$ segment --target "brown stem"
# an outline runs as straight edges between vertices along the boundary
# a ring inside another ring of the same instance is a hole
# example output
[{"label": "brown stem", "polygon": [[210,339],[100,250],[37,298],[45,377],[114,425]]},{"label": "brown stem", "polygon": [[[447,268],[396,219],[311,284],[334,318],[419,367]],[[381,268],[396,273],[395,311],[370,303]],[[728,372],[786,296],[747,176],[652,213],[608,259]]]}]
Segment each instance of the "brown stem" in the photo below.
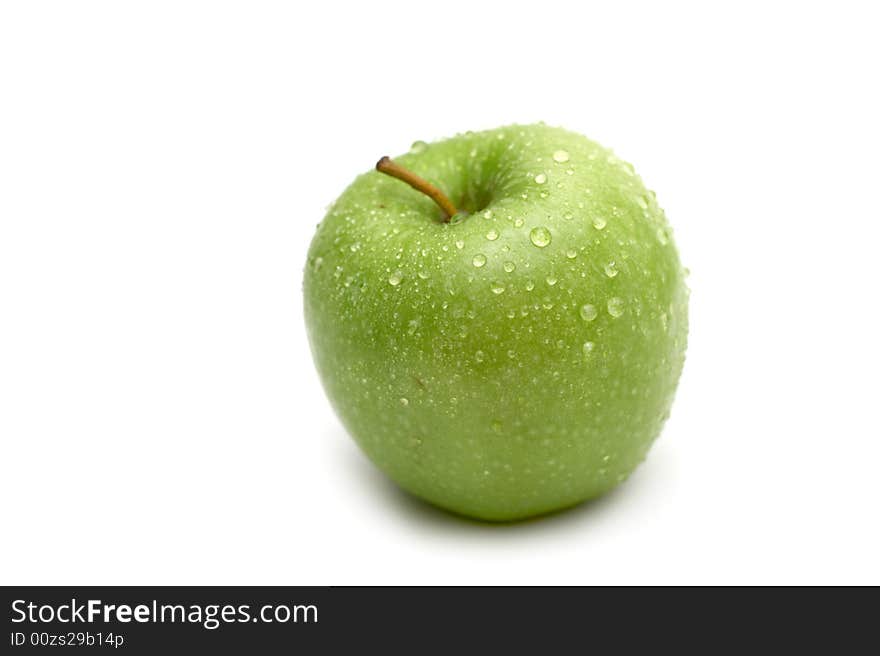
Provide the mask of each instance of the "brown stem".
[{"label": "brown stem", "polygon": [[415,189],[430,197],[443,211],[445,216],[444,221],[448,222],[457,213],[457,209],[447,196],[437,187],[391,160],[388,156],[384,156],[376,163],[376,170],[403,181]]}]

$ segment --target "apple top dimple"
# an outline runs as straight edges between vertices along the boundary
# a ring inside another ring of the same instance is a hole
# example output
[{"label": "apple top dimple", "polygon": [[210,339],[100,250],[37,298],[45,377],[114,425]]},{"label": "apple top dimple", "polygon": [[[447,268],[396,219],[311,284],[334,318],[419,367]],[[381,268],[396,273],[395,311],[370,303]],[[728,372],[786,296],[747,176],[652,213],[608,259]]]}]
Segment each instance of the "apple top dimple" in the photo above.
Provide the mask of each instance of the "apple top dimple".
[{"label": "apple top dimple", "polygon": [[[521,130],[503,129],[504,140],[477,133],[462,138],[463,143],[443,142],[416,145],[398,160],[448,193],[459,211],[451,223],[445,223],[431,200],[398,180],[373,172],[359,178],[328,211],[310,256],[309,279],[321,304],[345,306],[363,325],[360,333],[391,340],[394,326],[418,318],[417,334],[434,322],[448,343],[465,338],[496,309],[510,324],[492,323],[494,331],[512,330],[522,340],[548,322],[573,321],[566,344],[579,349],[586,337],[597,345],[596,352],[604,355],[608,336],[599,335],[609,322],[627,314],[641,327],[638,310],[674,280],[675,250],[669,249],[672,260],[658,267],[656,249],[670,242],[670,231],[654,198],[626,164],[590,140],[541,126],[526,127]],[[370,297],[383,297],[387,304],[361,312]]]}]

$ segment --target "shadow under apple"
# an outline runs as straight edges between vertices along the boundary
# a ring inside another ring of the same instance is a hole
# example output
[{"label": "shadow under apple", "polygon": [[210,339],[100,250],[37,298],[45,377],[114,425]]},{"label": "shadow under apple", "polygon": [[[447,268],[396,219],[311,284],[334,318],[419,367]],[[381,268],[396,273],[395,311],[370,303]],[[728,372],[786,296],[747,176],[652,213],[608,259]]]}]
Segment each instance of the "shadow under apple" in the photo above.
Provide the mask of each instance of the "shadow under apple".
[{"label": "shadow under apple", "polygon": [[444,530],[497,533],[530,533],[537,530],[582,528],[587,524],[593,525],[608,512],[626,505],[658,484],[656,478],[664,476],[669,468],[663,466],[662,459],[649,457],[633,474],[629,479],[603,496],[548,513],[520,520],[495,522],[482,520],[458,514],[431,504],[401,489],[376,468],[357,447],[341,426],[336,426],[327,437],[333,443],[334,459],[339,461],[341,470],[365,490],[374,492],[377,497],[376,503],[389,508],[409,521],[427,528]]}]

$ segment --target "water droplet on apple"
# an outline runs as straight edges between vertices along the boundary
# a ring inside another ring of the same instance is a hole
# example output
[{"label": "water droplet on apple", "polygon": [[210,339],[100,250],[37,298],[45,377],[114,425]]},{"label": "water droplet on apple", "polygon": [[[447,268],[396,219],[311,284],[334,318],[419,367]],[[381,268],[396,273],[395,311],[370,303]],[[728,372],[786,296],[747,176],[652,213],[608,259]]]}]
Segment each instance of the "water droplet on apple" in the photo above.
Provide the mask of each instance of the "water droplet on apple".
[{"label": "water droplet on apple", "polygon": [[564,150],[558,150],[553,153],[553,160],[558,163],[564,163],[569,161],[570,157],[568,152]]},{"label": "water droplet on apple", "polygon": [[533,290],[535,285],[533,281],[529,280],[526,284],[525,288],[528,292]]},{"label": "water droplet on apple", "polygon": [[617,318],[623,315],[624,311],[624,302],[621,298],[617,297],[611,297],[607,302],[607,308],[608,312],[613,318]]},{"label": "water droplet on apple", "polygon": [[563,219],[570,220],[574,217],[574,216],[573,212],[569,211],[564,211],[562,217],[563,215]]},{"label": "water droplet on apple", "polygon": [[388,283],[393,286],[396,286],[400,284],[403,278],[403,275],[401,271],[396,271],[390,275],[388,279]]},{"label": "water droplet on apple", "polygon": [[482,267],[486,264],[487,260],[486,256],[481,253],[477,253],[479,254],[474,255],[472,261],[473,266],[478,268]]},{"label": "water droplet on apple", "polygon": [[595,343],[588,341],[584,343],[582,349],[585,357],[589,357],[592,353],[595,347]]},{"label": "water droplet on apple", "polygon": [[544,184],[547,182],[547,178],[546,174],[542,173],[538,173],[534,178],[534,181],[538,184]]},{"label": "water droplet on apple", "polygon": [[409,401],[407,398],[403,397],[402,396],[399,400],[401,405],[405,407],[409,405]]},{"label": "water droplet on apple", "polygon": [[568,259],[572,259],[576,258],[578,253],[575,249],[568,249],[566,252],[566,256]]},{"label": "water droplet on apple", "polygon": [[598,312],[594,305],[590,304],[584,304],[580,309],[580,315],[583,320],[589,322],[594,320],[598,316]]},{"label": "water droplet on apple", "polygon": [[323,258],[319,256],[314,259],[313,266],[314,270],[317,271],[320,269],[324,262]]},{"label": "water droplet on apple", "polygon": [[637,197],[636,201],[640,208],[645,209],[647,209],[648,205],[647,202],[644,197],[640,196],[638,197]]},{"label": "water droplet on apple", "polygon": [[656,230],[656,236],[658,240],[661,245],[668,245],[668,237],[664,228],[661,227]]},{"label": "water droplet on apple", "polygon": [[427,270],[423,269],[421,269],[417,274],[419,278],[424,280],[429,278],[429,274]]},{"label": "water droplet on apple", "polygon": [[479,350],[477,350],[474,355],[476,362],[480,363],[484,361],[485,357],[485,355],[483,351]]},{"label": "water droplet on apple", "polygon": [[524,222],[525,221],[521,218],[516,218],[514,221],[514,226],[518,228],[523,226]]},{"label": "water droplet on apple", "polygon": [[418,141],[413,142],[410,149],[410,154],[420,154],[424,152],[428,147],[427,143],[421,140],[416,140]]},{"label": "water droplet on apple", "polygon": [[462,240],[457,240],[455,243],[456,248],[460,250],[464,247],[464,241]]},{"label": "water droplet on apple", "polygon": [[493,282],[491,286],[491,289],[494,294],[500,294],[504,292],[505,290],[505,286],[498,282]]},{"label": "water droplet on apple", "polygon": [[543,248],[550,244],[551,240],[551,233],[546,227],[535,227],[530,232],[530,241],[536,246]]},{"label": "water droplet on apple", "polygon": [[616,268],[616,264],[613,260],[604,266],[604,272],[607,277],[612,278],[618,275],[619,272]]},{"label": "water droplet on apple", "polygon": [[607,224],[607,222],[603,217],[599,216],[594,216],[592,220],[593,227],[597,230],[601,230],[605,228]]},{"label": "water droplet on apple", "polygon": [[503,267],[505,272],[510,273],[514,271],[516,267],[515,263],[511,261],[508,261],[504,263]]},{"label": "water droplet on apple", "polygon": [[492,210],[485,210],[483,213],[483,217],[487,219],[491,219],[493,214]]},{"label": "water droplet on apple", "polygon": [[553,286],[556,285],[557,281],[558,281],[556,277],[552,275],[551,275],[546,278],[546,282],[549,286]]},{"label": "water droplet on apple", "polygon": [[498,238],[499,234],[495,229],[490,229],[486,234],[486,239],[490,241],[494,241]]}]

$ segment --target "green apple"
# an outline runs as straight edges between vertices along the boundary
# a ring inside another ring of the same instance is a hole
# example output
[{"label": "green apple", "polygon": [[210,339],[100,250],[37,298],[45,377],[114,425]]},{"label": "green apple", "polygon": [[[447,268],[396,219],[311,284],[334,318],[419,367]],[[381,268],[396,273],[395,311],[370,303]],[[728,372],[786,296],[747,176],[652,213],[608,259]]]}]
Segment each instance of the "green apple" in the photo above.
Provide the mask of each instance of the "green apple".
[{"label": "green apple", "polygon": [[358,177],[329,209],[311,244],[304,279],[305,320],[317,369],[329,398],[343,424],[370,459],[403,489],[445,509],[486,520],[514,520],[567,507],[604,493],[622,481],[640,464],[668,416],[686,350],[688,290],[664,213],[631,166],[585,136],[539,124],[469,133],[428,145],[418,141],[408,153]]}]

